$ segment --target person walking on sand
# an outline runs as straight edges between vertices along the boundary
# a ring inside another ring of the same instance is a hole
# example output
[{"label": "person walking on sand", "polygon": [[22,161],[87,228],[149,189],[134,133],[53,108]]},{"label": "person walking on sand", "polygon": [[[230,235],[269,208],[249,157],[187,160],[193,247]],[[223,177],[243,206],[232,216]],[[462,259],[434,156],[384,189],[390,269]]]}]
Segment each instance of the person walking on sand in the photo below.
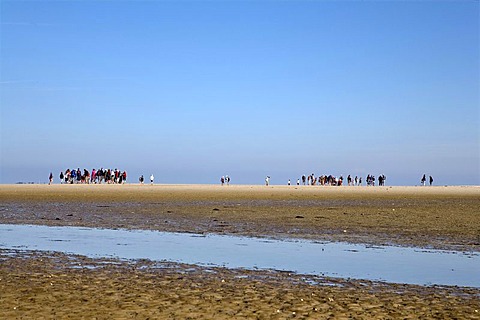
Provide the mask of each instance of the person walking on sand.
[{"label": "person walking on sand", "polygon": [[76,176],[77,182],[76,182],[77,184],[81,182],[82,178],[82,174],[79,168],[77,168]]},{"label": "person walking on sand", "polygon": [[269,182],[270,178],[268,175],[265,179],[265,185],[268,186],[269,186]]},{"label": "person walking on sand", "polygon": [[70,179],[70,183],[73,184],[75,183],[76,179],[77,171],[74,169],[71,170]]},{"label": "person walking on sand", "polygon": [[291,184],[291,180],[289,178],[287,184],[289,187]]},{"label": "person walking on sand", "polygon": [[95,168],[93,168],[91,173],[91,177],[90,182],[93,183],[91,184],[96,183],[96,175],[97,173]]},{"label": "person walking on sand", "polygon": [[429,183],[431,187],[433,183],[433,177],[431,176],[429,176]]},{"label": "person walking on sand", "polygon": [[426,179],[426,175],[424,174],[421,180],[421,183],[424,187],[425,185]]},{"label": "person walking on sand", "polygon": [[50,172],[49,179],[49,185],[51,185],[53,181],[53,176],[52,172]]},{"label": "person walking on sand", "polygon": [[142,174],[139,178],[139,181],[142,186],[144,183],[144,178]]},{"label": "person walking on sand", "polygon": [[154,176],[152,173],[150,177],[151,185],[155,184],[154,183]]}]

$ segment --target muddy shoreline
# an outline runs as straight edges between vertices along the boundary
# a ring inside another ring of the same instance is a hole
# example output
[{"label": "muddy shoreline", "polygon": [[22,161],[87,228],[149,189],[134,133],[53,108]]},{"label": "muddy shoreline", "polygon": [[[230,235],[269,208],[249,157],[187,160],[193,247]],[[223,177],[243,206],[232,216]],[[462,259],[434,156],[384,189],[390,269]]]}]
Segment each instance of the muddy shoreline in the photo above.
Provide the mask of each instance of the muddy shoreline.
[{"label": "muddy shoreline", "polygon": [[111,259],[91,259],[80,256],[68,256],[58,253],[0,250],[0,317],[5,318],[36,318],[40,317],[64,319],[69,318],[110,319],[114,318],[133,319],[299,319],[331,319],[348,318],[371,319],[423,318],[478,319],[480,315],[480,289],[453,287],[407,285],[298,275],[285,272],[237,270],[201,267],[183,264],[151,262],[147,260],[135,261],[122,261]]},{"label": "muddy shoreline", "polygon": [[279,238],[297,238],[370,244],[375,245],[394,245],[451,250],[480,251],[480,187],[439,187],[433,188],[411,187],[360,188],[336,187],[279,187],[267,188],[259,186],[202,186],[74,185],[52,186],[0,186],[0,223],[25,224],[37,224],[53,226],[79,226],[109,228],[144,229],[173,232],[210,233]]}]

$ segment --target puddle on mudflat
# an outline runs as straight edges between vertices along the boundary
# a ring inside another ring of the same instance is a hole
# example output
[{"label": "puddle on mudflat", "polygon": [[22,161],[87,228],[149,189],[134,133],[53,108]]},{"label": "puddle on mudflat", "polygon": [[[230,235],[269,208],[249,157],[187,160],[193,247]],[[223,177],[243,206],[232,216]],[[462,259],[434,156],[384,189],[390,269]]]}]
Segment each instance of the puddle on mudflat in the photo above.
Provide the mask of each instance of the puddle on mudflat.
[{"label": "puddle on mudflat", "polygon": [[265,269],[288,271],[304,274],[356,279],[375,280],[397,283],[428,285],[453,285],[471,287],[480,287],[480,278],[477,273],[480,268],[480,254],[461,252],[385,246],[370,246],[335,242],[331,243],[301,240],[269,240],[258,238],[172,233],[144,230],[100,229],[79,227],[53,227],[30,225],[8,225],[0,224],[0,248],[5,249],[21,248],[27,250],[55,251],[92,257],[113,257],[123,259],[147,259],[155,261],[168,261],[209,266],[218,266],[230,268]]}]

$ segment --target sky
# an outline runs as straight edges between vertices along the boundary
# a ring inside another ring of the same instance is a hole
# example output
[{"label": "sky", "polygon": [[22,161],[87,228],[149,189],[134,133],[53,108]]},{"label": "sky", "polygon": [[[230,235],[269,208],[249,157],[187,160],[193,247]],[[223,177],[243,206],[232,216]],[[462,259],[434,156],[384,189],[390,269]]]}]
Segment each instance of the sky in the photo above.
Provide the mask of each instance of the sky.
[{"label": "sky", "polygon": [[129,182],[136,182],[141,174],[148,178],[153,172],[156,183],[219,183],[221,175],[230,175],[234,184],[263,184],[265,176],[271,176],[271,184],[286,184],[289,178],[294,182],[303,174],[347,176],[387,175],[386,185],[418,185],[423,174],[433,176],[435,185],[480,185],[480,1],[132,1],[0,1],[0,183],[32,182],[45,184],[51,171],[57,182],[60,171],[69,168],[116,168],[127,171]]}]

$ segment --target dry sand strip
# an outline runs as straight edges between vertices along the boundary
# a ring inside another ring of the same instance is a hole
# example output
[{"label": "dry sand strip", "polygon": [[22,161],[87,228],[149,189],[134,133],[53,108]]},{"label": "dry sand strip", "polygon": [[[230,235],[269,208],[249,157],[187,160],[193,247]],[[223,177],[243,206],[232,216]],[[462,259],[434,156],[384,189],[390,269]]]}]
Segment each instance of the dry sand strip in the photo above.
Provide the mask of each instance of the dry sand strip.
[{"label": "dry sand strip", "polygon": [[390,244],[467,251],[480,251],[480,187],[333,187],[311,186],[276,186],[164,185],[128,185],[0,185],[0,223],[99,227],[108,228],[149,229],[163,231],[227,234],[282,238],[298,238],[341,241],[381,245]]},{"label": "dry sand strip", "polygon": [[306,277],[285,272],[234,270],[168,263],[155,263],[147,260],[129,262],[106,259],[93,260],[85,257],[41,252],[19,252],[0,249],[0,319],[7,319],[294,319],[480,319],[480,289],[471,288],[405,285],[363,281],[356,281],[310,276]]}]

